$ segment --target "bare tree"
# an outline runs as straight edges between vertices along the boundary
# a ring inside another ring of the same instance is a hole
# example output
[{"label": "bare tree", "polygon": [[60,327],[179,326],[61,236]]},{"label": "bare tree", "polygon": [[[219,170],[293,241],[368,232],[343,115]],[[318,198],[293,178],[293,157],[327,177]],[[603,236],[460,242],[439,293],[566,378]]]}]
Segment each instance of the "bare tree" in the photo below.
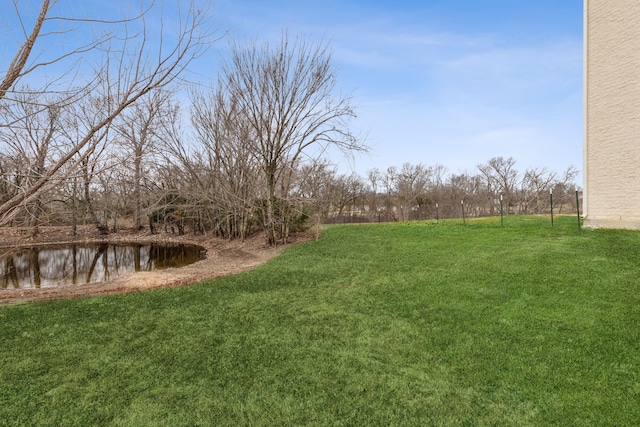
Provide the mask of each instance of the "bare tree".
[{"label": "bare tree", "polygon": [[571,166],[562,172],[561,177],[555,183],[553,190],[554,196],[554,206],[558,201],[557,212],[562,213],[563,206],[567,203],[570,205],[573,210],[578,209],[575,205],[574,191],[576,188],[575,179],[579,171],[573,166]]},{"label": "bare tree", "polygon": [[255,158],[252,130],[241,112],[236,98],[225,91],[223,85],[219,84],[216,90],[205,93],[196,91],[192,92],[191,119],[194,132],[194,138],[199,147],[197,152],[201,169],[206,175],[198,179],[201,184],[205,183],[210,188],[205,192],[210,195],[209,205],[216,219],[215,230],[224,237],[245,239],[248,235],[255,208],[255,201],[260,196],[257,182],[259,174],[259,166]]},{"label": "bare tree", "polygon": [[397,221],[398,219],[395,214],[398,189],[397,187],[398,173],[396,166],[389,166],[387,169],[382,181],[385,191],[383,202],[386,222],[390,220]]},{"label": "bare tree", "polygon": [[161,121],[173,118],[172,94],[169,90],[156,89],[146,94],[135,104],[121,115],[116,126],[120,144],[125,148],[125,156],[123,164],[131,170],[133,174],[132,178],[134,213],[134,227],[138,229],[142,228],[143,208],[143,196],[142,192],[143,180],[145,176],[143,168],[146,157],[152,155],[158,148],[159,143],[158,130],[162,128]]},{"label": "bare tree", "polygon": [[[84,156],[92,152],[92,144],[103,139],[115,119],[147,93],[154,89],[167,86],[181,74],[193,59],[199,56],[207,46],[208,36],[204,31],[205,17],[193,4],[186,10],[175,16],[179,22],[171,26],[176,29],[175,34],[169,34],[162,18],[162,4],[151,3],[136,16],[115,21],[55,15],[56,1],[44,0],[30,32],[24,31],[25,37],[10,64],[0,72],[0,100],[2,108],[8,108],[15,102],[16,94],[27,91],[25,84],[29,76],[39,77],[35,71],[50,68],[53,63],[60,67],[66,66],[66,71],[45,82],[40,87],[27,90],[43,97],[52,92],[63,94],[65,105],[91,93],[98,94],[104,101],[104,107],[96,117],[91,126],[86,128],[75,144],[59,155],[41,176],[22,191],[0,204],[0,224],[7,224],[26,204],[54,186],[80,166],[84,160]],[[46,51],[37,51],[40,39],[57,38],[61,45],[63,40],[84,40],[71,50],[52,57]],[[98,28],[94,31],[75,31],[79,25],[106,26],[112,29],[99,36],[83,39],[84,34],[102,34]],[[80,78],[89,68],[84,62],[77,60],[79,54],[94,61],[91,67],[93,71],[89,79]],[[20,8],[24,3],[14,2],[21,23],[24,12]],[[161,18],[151,23],[152,12],[157,10]],[[3,128],[15,125],[16,121],[0,123]],[[158,35],[157,42],[150,42],[154,32]],[[53,25],[69,24],[61,30]],[[47,105],[42,100],[35,105]]]},{"label": "bare tree", "polygon": [[509,212],[509,208],[514,202],[513,198],[515,190],[517,186],[518,172],[514,168],[516,161],[511,157],[506,159],[502,157],[494,157],[484,164],[478,165],[478,168],[484,177],[486,182],[487,188],[486,198],[489,202],[491,215],[495,214],[496,196],[502,194],[504,200],[504,204],[507,208],[506,214]]},{"label": "bare tree", "polygon": [[345,222],[347,222],[347,216],[351,222],[353,213],[358,216],[362,213],[355,210],[356,203],[364,193],[365,186],[361,178],[357,174],[353,173],[348,175],[344,174],[333,177],[327,189],[327,196],[328,196],[335,214]]},{"label": "bare tree", "polygon": [[549,207],[549,198],[548,196],[549,190],[553,185],[553,183],[556,178],[556,173],[548,170],[547,168],[530,168],[526,170],[521,183],[520,206],[521,204],[520,213],[524,214],[531,213],[539,214]]},{"label": "bare tree", "polygon": [[[397,185],[398,191],[398,201],[400,205],[401,214],[403,219],[419,219],[420,216],[426,202],[426,195],[428,186],[432,172],[430,168],[422,164],[415,165],[408,163],[404,163],[398,175]],[[417,218],[411,218],[410,214],[413,210],[417,210],[416,214]]]},{"label": "bare tree", "polygon": [[[80,181],[82,190],[82,200],[88,216],[92,223],[100,233],[104,234],[108,233],[108,225],[101,219],[96,210],[92,189],[95,179],[105,166],[102,158],[109,147],[108,143],[109,133],[107,128],[105,132],[96,133],[86,146],[80,149],[72,162],[65,165],[60,177],[53,177],[51,182],[55,182],[62,185],[67,177]],[[63,134],[64,143],[60,144],[59,152],[63,154],[77,147],[86,135],[87,130],[92,128],[102,115],[102,111],[106,108],[107,100],[99,94],[95,96],[89,95],[66,109],[67,113]]]},{"label": "bare tree", "polygon": [[335,166],[324,160],[304,165],[299,170],[297,176],[297,197],[310,205],[316,220],[316,238],[319,237],[321,219],[328,217],[331,206],[331,193],[330,189],[332,184],[335,180],[336,170]]},{"label": "bare tree", "polygon": [[383,178],[382,174],[379,169],[375,168],[369,170],[367,174],[369,195],[369,215],[372,220],[380,221],[381,210],[379,204],[379,197],[378,190]]},{"label": "bare tree", "polygon": [[[55,144],[61,133],[62,124],[60,108],[56,100],[51,97],[47,101],[47,108],[41,108],[35,95],[25,92],[17,95],[12,107],[3,109],[0,117],[2,121],[13,122],[13,126],[0,128],[0,145],[5,154],[17,160],[17,180],[13,182],[16,186],[11,192],[15,195],[23,191],[43,176],[49,166],[49,163],[57,148]],[[32,202],[25,206],[29,224],[32,228],[32,233],[37,235],[40,218],[44,205],[42,196],[38,195]],[[40,97],[40,102],[46,101]]]},{"label": "bare tree", "polygon": [[304,39],[297,39],[292,43],[285,32],[276,47],[266,44],[259,46],[254,42],[244,46],[233,44],[231,61],[223,67],[221,82],[225,84],[225,91],[233,97],[242,120],[247,123],[254,142],[253,154],[261,167],[265,191],[262,213],[262,222],[268,244],[275,244],[279,241],[286,241],[288,232],[286,201],[293,171],[307,156],[316,157],[329,145],[337,147],[346,153],[366,148],[347,128],[347,121],[355,116],[349,98],[336,93],[336,76],[331,64],[331,54],[327,46],[322,44],[314,46]]}]

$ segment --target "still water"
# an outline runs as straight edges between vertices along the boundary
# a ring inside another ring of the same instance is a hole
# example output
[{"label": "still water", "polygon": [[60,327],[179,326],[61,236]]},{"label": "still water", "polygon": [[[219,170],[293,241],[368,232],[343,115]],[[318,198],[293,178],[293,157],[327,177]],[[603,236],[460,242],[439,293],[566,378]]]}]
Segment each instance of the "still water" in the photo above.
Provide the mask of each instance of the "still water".
[{"label": "still water", "polygon": [[102,282],[124,276],[137,271],[150,271],[173,267],[181,267],[203,259],[206,251],[201,247],[193,245],[137,244],[103,244],[83,244],[59,246],[47,246],[13,249],[0,249],[0,289],[39,288]]}]

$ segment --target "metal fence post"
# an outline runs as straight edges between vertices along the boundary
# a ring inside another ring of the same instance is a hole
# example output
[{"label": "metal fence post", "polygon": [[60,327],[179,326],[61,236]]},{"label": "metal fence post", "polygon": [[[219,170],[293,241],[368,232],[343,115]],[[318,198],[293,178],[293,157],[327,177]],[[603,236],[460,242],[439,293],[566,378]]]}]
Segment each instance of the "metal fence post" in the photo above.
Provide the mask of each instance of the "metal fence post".
[{"label": "metal fence post", "polygon": [[552,228],[554,225],[553,208],[553,189],[550,189],[550,195],[551,213],[551,222]]},{"label": "metal fence post", "polygon": [[575,191],[576,203],[577,218],[578,224],[578,229],[581,229],[580,206],[579,208],[579,194],[577,189],[577,187]]}]

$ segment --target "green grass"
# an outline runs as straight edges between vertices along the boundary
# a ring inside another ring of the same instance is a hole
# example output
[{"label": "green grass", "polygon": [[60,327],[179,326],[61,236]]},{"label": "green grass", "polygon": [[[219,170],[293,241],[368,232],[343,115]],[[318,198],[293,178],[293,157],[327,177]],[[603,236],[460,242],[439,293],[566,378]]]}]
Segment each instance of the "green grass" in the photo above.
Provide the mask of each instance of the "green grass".
[{"label": "green grass", "polygon": [[640,232],[578,229],[574,217],[557,217],[553,229],[544,217],[507,217],[502,228],[499,219],[429,222],[383,225],[338,226],[328,229],[323,239],[292,248],[264,266],[240,275],[187,287],[125,295],[0,307],[0,425],[111,425],[115,426],[276,425],[515,425],[633,426],[640,422]]}]

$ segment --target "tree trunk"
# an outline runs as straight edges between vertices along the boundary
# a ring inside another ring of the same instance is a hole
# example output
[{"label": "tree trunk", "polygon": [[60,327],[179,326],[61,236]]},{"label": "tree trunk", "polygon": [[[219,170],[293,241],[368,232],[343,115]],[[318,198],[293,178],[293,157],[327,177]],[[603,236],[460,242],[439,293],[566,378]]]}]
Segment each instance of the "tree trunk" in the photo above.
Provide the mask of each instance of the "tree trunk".
[{"label": "tree trunk", "polygon": [[88,162],[83,162],[82,166],[83,170],[84,186],[84,194],[85,202],[87,206],[87,210],[89,214],[91,220],[101,234],[108,234],[109,231],[107,226],[100,221],[95,211],[92,200],[90,196],[90,178],[88,170]]}]

